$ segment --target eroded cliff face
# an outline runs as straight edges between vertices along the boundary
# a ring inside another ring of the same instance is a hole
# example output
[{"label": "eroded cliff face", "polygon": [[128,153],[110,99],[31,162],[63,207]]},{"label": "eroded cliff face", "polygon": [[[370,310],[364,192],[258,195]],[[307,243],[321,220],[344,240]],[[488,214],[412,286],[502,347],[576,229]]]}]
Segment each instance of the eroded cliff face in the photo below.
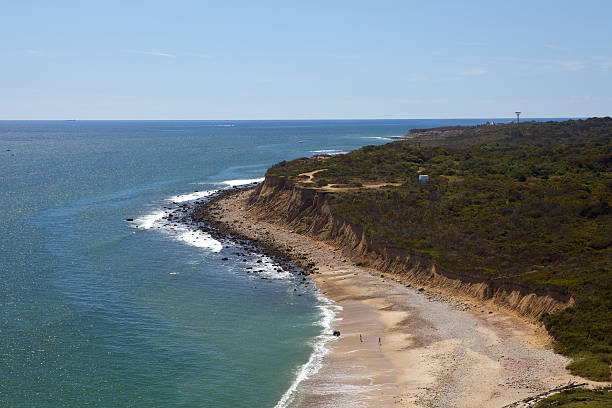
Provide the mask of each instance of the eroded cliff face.
[{"label": "eroded cliff face", "polygon": [[294,181],[281,177],[269,177],[252,192],[249,201],[249,212],[259,218],[284,224],[297,232],[304,234],[325,242],[339,249],[354,262],[359,262],[382,272],[405,283],[424,287],[454,296],[465,297],[479,301],[491,301],[497,305],[530,319],[535,320],[544,312],[553,313],[572,305],[575,301],[568,293],[548,287],[531,287],[505,279],[495,279],[482,275],[449,270],[438,265],[433,259],[405,249],[388,248],[368,237],[361,226],[352,224],[334,214],[331,207],[329,194],[315,189],[298,186]]}]

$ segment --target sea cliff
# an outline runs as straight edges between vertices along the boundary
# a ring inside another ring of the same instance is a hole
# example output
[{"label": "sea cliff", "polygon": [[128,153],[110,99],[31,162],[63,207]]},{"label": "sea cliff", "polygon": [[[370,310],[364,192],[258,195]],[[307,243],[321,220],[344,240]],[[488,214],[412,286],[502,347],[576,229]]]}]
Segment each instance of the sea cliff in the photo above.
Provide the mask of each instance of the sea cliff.
[{"label": "sea cliff", "polygon": [[355,263],[370,267],[401,280],[406,284],[426,287],[446,294],[471,298],[476,301],[489,301],[529,319],[536,319],[544,313],[553,313],[572,305],[574,300],[570,294],[558,288],[528,286],[505,279],[494,279],[483,274],[463,273],[442,267],[431,258],[409,250],[384,246],[366,234],[361,226],[349,222],[334,213],[330,204],[330,194],[316,189],[302,187],[292,180],[277,176],[267,176],[264,182],[257,186],[251,194],[249,200],[250,209],[260,217],[267,220],[281,222],[288,227],[338,248]]}]

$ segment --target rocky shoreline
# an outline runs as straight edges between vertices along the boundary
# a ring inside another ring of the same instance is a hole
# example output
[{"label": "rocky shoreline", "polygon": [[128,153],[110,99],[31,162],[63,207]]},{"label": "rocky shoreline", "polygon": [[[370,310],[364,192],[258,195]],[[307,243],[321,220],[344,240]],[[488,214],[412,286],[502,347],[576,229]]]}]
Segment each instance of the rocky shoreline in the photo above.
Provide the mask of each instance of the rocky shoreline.
[{"label": "rocky shoreline", "polygon": [[314,261],[305,254],[295,251],[293,247],[289,245],[280,246],[269,237],[255,237],[242,231],[239,225],[228,224],[219,220],[221,208],[216,204],[221,200],[233,198],[248,191],[252,191],[254,186],[236,187],[231,189],[219,191],[205,201],[195,203],[194,207],[189,210],[187,216],[190,221],[197,224],[197,228],[218,240],[231,239],[236,242],[255,252],[263,253],[272,258],[279,264],[299,275],[307,276],[318,271]]}]

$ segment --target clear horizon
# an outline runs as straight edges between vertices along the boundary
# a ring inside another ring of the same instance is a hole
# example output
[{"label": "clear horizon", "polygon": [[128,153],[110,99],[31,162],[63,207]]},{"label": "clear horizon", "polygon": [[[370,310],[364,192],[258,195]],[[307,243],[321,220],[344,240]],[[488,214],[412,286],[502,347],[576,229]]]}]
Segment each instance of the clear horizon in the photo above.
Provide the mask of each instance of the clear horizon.
[{"label": "clear horizon", "polygon": [[608,17],[612,12],[612,3],[597,0],[583,2],[559,1],[496,3],[477,1],[466,4],[447,1],[432,3],[381,1],[374,6],[345,1],[289,5],[272,1],[261,3],[230,1],[220,6],[213,2],[186,1],[173,5],[160,1],[128,4],[114,0],[101,4],[61,1],[50,3],[31,1],[6,3],[0,18],[0,35],[9,41],[0,42],[4,63],[0,65],[0,120],[284,120],[444,118],[511,118],[514,111],[523,111],[526,118],[602,117],[612,115],[612,51],[609,41],[612,35]]},{"label": "clear horizon", "polygon": [[[238,122],[243,121],[370,121],[415,120],[515,120],[517,117],[439,117],[417,118],[401,118],[396,118],[309,118],[305,119],[295,118],[271,119],[266,118],[258,119],[171,119],[166,118],[160,119],[114,119],[110,118],[94,119],[0,119],[0,122],[21,121],[112,121],[204,121],[219,122],[234,121]],[[561,120],[572,120],[587,119],[591,117],[525,117],[520,116],[520,122],[538,119]]]}]

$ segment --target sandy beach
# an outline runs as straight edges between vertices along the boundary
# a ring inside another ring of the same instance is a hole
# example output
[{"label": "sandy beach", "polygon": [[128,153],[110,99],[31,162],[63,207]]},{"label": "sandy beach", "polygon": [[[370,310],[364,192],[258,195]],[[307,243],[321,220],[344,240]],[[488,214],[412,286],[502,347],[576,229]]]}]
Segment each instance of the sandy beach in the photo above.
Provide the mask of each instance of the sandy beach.
[{"label": "sandy beach", "polygon": [[322,293],[342,307],[334,327],[342,335],[332,343],[319,372],[301,384],[297,407],[501,407],[572,381],[585,382],[582,378],[571,376],[564,368],[570,360],[551,351],[550,341],[543,328],[487,304],[471,302],[465,299],[452,298],[398,281],[377,271],[355,265],[337,249],[287,229],[277,222],[262,219],[247,207],[246,199],[250,189],[215,200],[208,209],[210,218],[228,230],[284,251],[305,265],[310,264],[315,271],[311,276]]}]

